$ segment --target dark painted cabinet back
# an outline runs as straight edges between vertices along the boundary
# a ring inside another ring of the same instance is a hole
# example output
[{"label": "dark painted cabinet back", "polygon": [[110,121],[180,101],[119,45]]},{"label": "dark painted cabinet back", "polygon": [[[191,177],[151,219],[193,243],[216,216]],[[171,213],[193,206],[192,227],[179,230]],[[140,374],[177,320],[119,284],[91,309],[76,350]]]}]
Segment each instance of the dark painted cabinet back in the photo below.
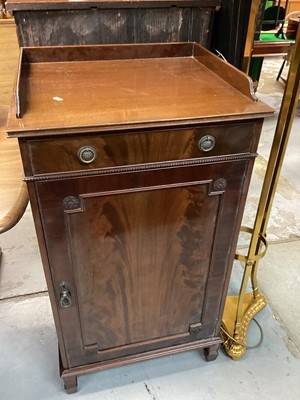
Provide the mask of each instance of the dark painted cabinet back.
[{"label": "dark painted cabinet back", "polygon": [[140,1],[116,0],[105,1],[97,0],[68,1],[64,0],[47,1],[41,0],[8,0],[7,8],[13,13],[16,23],[18,39],[21,46],[46,46],[96,44],[147,43],[195,41],[207,47],[210,45],[215,8],[220,7],[221,0],[144,0]]}]

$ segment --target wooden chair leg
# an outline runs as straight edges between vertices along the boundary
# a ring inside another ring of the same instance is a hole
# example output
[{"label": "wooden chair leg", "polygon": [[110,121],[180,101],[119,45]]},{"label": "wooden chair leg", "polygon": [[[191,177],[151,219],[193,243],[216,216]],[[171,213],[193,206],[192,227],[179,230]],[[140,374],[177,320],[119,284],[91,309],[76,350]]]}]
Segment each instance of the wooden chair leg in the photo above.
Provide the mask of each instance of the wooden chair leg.
[{"label": "wooden chair leg", "polygon": [[286,62],[286,60],[284,60],[278,73],[276,80],[277,81],[280,79],[282,72]]}]

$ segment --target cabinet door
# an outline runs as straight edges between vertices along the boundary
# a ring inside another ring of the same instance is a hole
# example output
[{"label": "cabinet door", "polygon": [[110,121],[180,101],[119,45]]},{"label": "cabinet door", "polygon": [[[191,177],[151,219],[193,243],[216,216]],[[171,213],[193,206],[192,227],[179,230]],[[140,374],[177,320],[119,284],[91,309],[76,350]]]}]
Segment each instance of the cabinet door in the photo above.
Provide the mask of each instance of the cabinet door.
[{"label": "cabinet door", "polygon": [[39,202],[52,279],[69,367],[125,356],[169,346],[218,336],[221,308],[226,286],[226,273],[233,260],[232,244],[235,243],[245,175],[248,167],[248,160],[235,162],[172,168],[41,182],[35,184]]}]

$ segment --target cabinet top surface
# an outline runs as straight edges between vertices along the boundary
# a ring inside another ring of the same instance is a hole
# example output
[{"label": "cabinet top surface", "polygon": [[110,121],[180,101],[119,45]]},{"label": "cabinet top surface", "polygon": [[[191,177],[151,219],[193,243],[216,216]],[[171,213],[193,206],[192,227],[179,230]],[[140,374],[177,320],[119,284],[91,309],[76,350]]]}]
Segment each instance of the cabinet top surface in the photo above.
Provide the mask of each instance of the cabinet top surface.
[{"label": "cabinet top surface", "polygon": [[8,136],[37,136],[45,134],[73,133],[77,132],[149,127],[222,121],[226,119],[233,120],[265,116],[271,113],[272,109],[263,103],[255,101],[250,90],[249,78],[245,75],[198,45],[188,44],[150,45],[82,46],[35,48],[23,49],[20,58],[19,72],[16,84],[16,95],[12,100],[7,128]]}]

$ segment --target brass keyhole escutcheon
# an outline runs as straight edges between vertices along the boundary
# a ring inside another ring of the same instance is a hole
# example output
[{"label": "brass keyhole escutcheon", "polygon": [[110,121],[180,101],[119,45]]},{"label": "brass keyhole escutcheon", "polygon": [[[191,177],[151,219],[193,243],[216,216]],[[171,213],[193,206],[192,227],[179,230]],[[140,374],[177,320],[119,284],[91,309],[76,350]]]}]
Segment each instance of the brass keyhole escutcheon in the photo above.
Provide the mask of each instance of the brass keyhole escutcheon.
[{"label": "brass keyhole escutcheon", "polygon": [[198,146],[199,150],[206,152],[208,152],[212,150],[214,148],[215,144],[215,139],[213,136],[209,135],[204,135],[198,142]]}]

